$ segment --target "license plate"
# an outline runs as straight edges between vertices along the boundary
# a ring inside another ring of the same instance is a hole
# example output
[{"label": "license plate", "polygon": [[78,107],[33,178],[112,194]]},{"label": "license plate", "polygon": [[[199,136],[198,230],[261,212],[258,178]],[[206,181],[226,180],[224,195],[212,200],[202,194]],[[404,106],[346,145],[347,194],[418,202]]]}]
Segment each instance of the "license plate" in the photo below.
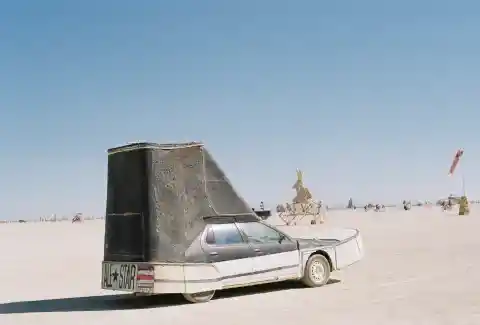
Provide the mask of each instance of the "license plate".
[{"label": "license plate", "polygon": [[138,265],[134,264],[127,263],[123,264],[119,263],[103,263],[102,268],[102,277],[103,275],[102,288],[104,289],[124,291],[134,292],[136,288],[137,284]]}]

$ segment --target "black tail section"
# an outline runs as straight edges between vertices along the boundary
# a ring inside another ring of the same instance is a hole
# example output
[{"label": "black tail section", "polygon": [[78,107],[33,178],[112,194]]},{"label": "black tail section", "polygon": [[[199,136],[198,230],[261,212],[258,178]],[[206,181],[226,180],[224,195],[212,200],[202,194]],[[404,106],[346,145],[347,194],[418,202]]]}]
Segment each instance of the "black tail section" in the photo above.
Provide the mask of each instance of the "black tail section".
[{"label": "black tail section", "polygon": [[139,151],[125,151],[108,156],[107,205],[105,223],[105,239],[104,261],[139,262],[143,261],[147,258],[148,248],[147,231],[149,227],[148,218],[145,217],[148,212],[148,183],[146,180],[146,166],[147,162],[144,153]]}]

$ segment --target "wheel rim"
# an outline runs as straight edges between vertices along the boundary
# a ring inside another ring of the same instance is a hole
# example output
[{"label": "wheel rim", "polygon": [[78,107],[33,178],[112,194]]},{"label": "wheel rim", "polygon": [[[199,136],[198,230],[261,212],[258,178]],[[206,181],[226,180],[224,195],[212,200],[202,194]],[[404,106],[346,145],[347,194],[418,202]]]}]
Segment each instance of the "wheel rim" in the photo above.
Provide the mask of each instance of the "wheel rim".
[{"label": "wheel rim", "polygon": [[319,261],[313,261],[311,264],[310,270],[310,274],[313,281],[317,283],[323,282],[325,280],[326,274],[325,266]]}]

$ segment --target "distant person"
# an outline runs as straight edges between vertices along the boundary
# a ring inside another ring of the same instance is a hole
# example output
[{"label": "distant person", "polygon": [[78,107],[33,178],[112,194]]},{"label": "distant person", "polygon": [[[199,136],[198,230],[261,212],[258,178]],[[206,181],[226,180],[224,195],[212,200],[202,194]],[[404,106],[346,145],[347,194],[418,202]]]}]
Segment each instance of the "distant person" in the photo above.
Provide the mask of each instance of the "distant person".
[{"label": "distant person", "polygon": [[325,206],[322,199],[318,203],[318,211],[319,215],[320,223],[324,223],[325,222],[326,210]]}]

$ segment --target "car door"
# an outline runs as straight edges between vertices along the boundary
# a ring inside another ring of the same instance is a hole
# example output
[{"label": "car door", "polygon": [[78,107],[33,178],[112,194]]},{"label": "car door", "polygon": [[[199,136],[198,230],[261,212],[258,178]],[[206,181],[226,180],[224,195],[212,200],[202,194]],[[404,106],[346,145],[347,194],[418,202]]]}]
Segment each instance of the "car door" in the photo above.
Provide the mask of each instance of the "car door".
[{"label": "car door", "polygon": [[237,222],[237,226],[247,240],[256,255],[253,259],[253,280],[257,282],[272,281],[299,277],[301,273],[300,256],[296,242],[281,232],[261,222],[254,221],[252,222]]},{"label": "car door", "polygon": [[247,242],[233,221],[227,223],[223,220],[221,221],[208,224],[204,233],[202,247],[207,256],[208,262],[213,263],[219,272],[224,287],[228,287],[246,284],[252,281],[253,263],[252,258],[256,255],[252,248]]}]

